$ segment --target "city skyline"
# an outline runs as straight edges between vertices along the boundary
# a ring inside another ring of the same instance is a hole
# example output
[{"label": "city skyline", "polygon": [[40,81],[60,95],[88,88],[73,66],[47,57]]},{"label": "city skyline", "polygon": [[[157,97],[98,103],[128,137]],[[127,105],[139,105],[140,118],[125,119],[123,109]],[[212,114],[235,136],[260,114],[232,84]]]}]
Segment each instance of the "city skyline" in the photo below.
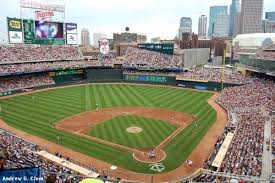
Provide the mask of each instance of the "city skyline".
[{"label": "city skyline", "polygon": [[[143,33],[147,35],[148,39],[159,36],[164,39],[172,39],[177,35],[180,17],[191,17],[193,22],[192,30],[196,33],[198,32],[198,20],[201,15],[209,15],[209,10],[210,6],[230,6],[232,0],[207,0],[203,1],[195,0],[189,3],[178,0],[174,0],[168,3],[167,1],[161,0],[141,0],[137,2],[129,2],[125,0],[115,0],[107,3],[102,1],[86,0],[73,1],[71,0],[50,0],[49,3],[66,4],[66,21],[76,23],[78,24],[78,36],[80,36],[81,28],[88,28],[91,35],[96,32],[106,33],[108,38],[112,38],[112,33],[123,32],[128,25],[131,32]],[[3,1],[0,10],[0,23],[5,26],[0,27],[0,41],[7,40],[6,17],[16,17],[20,18],[20,10],[18,0]],[[274,11],[275,2],[271,0],[265,0],[264,8],[264,12],[269,11]],[[193,6],[198,4],[201,6]]]}]

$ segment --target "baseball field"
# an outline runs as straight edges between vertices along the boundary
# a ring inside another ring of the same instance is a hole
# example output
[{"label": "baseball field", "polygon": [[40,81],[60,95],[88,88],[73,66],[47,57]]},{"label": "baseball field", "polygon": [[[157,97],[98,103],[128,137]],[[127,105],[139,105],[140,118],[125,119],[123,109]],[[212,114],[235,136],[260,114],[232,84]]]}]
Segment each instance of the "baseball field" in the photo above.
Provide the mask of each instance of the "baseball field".
[{"label": "baseball field", "polygon": [[[123,168],[136,172],[150,174],[160,173],[170,171],[180,166],[186,160],[188,156],[201,140],[214,123],[216,119],[216,111],[206,102],[213,94],[209,92],[203,92],[158,86],[154,86],[119,84],[92,84],[92,85],[68,87],[39,92],[0,100],[1,112],[1,118],[10,126],[84,154]],[[158,162],[162,164],[163,169],[160,172],[150,168],[149,164],[136,160],[133,155],[133,152],[156,148],[157,147],[161,148],[165,153],[165,157]]]}]

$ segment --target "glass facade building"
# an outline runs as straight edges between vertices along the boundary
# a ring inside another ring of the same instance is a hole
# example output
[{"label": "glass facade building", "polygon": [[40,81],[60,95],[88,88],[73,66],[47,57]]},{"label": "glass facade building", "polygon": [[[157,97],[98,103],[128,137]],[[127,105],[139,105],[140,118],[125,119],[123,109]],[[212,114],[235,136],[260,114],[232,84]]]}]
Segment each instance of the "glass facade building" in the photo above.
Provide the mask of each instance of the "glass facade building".
[{"label": "glass facade building", "polygon": [[228,15],[228,6],[211,6],[210,9],[209,20],[208,35],[211,36],[213,35],[214,31],[214,20],[217,15]]}]

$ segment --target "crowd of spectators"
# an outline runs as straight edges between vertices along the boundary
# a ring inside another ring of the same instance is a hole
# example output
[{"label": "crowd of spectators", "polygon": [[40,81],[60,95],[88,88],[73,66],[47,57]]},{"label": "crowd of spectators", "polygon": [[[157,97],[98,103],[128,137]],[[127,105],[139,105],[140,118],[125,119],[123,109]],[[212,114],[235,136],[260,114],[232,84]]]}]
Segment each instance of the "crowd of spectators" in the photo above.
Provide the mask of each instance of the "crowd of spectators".
[{"label": "crowd of spectators", "polygon": [[275,90],[273,82],[263,81],[259,80],[249,84],[245,85],[227,88],[223,90],[220,96],[216,101],[229,111],[233,111],[236,115],[237,119],[236,129],[231,143],[220,168],[220,171],[235,174],[242,175],[261,176],[263,150],[264,138],[264,126],[267,119],[262,110],[269,111],[268,115],[272,115],[274,111],[274,101],[272,97]]},{"label": "crowd of spectators", "polygon": [[68,60],[83,60],[83,56],[79,48],[74,46],[41,46],[27,45],[7,46],[4,45],[0,46],[0,64],[16,63],[29,62],[49,61]]},{"label": "crowd of spectators", "polygon": [[82,53],[84,57],[89,58],[93,60],[98,60],[105,56],[114,58],[117,56],[116,52],[110,52],[106,55],[101,54],[99,50],[85,51],[86,50],[82,51]]},{"label": "crowd of spectators", "polygon": [[257,50],[255,54],[254,54],[249,57],[254,59],[269,60],[275,60],[275,44],[271,45],[270,45],[266,47],[263,47]]},{"label": "crowd of spectators", "polygon": [[[57,183],[77,183],[86,177],[72,170],[61,165],[48,160],[41,156],[35,153],[40,150],[38,146],[2,129],[0,129],[0,141],[1,139],[0,148],[0,171],[3,170],[32,167],[39,167],[41,170],[43,178],[42,182]],[[84,167],[101,175],[97,177],[105,182],[110,182],[119,183],[121,178],[113,178],[108,176],[105,171],[99,172],[98,170],[94,165],[89,166],[85,165]],[[78,165],[79,163],[75,161],[69,157],[64,156],[56,151],[55,155],[65,161],[71,162]],[[83,164],[79,165],[82,166]]]},{"label": "crowd of spectators", "polygon": [[219,171],[240,175],[260,176],[262,168],[262,161],[264,138],[264,127],[265,119],[263,115],[262,115],[260,111],[242,111],[237,114],[238,118],[238,122],[234,136],[225,156]]},{"label": "crowd of spectators", "polygon": [[242,75],[233,69],[225,69],[224,72],[224,77],[222,73],[223,73],[222,69],[218,68],[205,68],[203,69],[194,69],[187,72],[184,72],[180,74],[178,74],[179,77],[187,79],[196,80],[203,80],[208,81],[221,82],[223,78],[225,83],[240,84],[245,84],[253,81],[251,77],[246,77]]},{"label": "crowd of spectators", "polygon": [[[217,68],[209,69],[211,68],[206,68],[202,69],[200,68],[198,69],[194,69],[184,72],[185,71],[179,72],[166,72],[160,71],[162,72],[156,71],[151,72],[149,71],[132,71],[126,70],[125,73],[147,74],[154,74],[170,76],[174,76],[178,77],[182,79],[193,80],[199,80],[206,81],[221,82],[222,80],[222,69]],[[236,70],[232,69],[225,69],[224,74],[224,81],[225,83],[238,84],[245,84],[253,82],[254,80],[253,78],[248,76],[246,77],[237,72]]]},{"label": "crowd of spectators", "polygon": [[10,77],[0,78],[0,91],[6,91],[13,90],[30,88],[45,85],[50,85],[55,83],[53,79],[46,74],[32,74],[34,75],[18,76],[14,76]]},{"label": "crowd of spectators", "polygon": [[237,108],[246,108],[261,107],[265,106],[268,111],[270,111],[270,115],[274,114],[274,94],[275,88],[272,81],[271,82],[265,81],[254,81],[254,82],[246,85],[238,86],[234,87],[226,88],[222,91],[221,95],[217,100],[220,104],[228,110],[234,109]]},{"label": "crowd of spectators", "polygon": [[270,51],[260,50],[262,51],[258,51],[255,55],[251,55],[250,58],[256,59],[267,60],[275,60],[275,50]]},{"label": "crowd of spectators", "polygon": [[156,68],[176,68],[180,67],[181,60],[180,57],[151,51],[136,48],[130,47],[127,50],[124,61],[123,66],[126,67],[137,67]]},{"label": "crowd of spectators", "polygon": [[48,181],[49,182],[62,183],[66,182],[71,183],[78,183],[82,178],[79,176],[75,176],[79,174],[67,168],[53,163],[43,158],[35,153],[37,146],[20,138],[19,138],[12,134],[0,129],[0,141],[1,139],[0,148],[0,158],[3,160],[1,164],[0,169],[12,169],[16,168],[37,167],[41,167],[42,171],[44,182]]},{"label": "crowd of spectators", "polygon": [[192,180],[192,182],[215,182],[216,178],[216,176],[215,175],[207,174],[201,173],[203,174],[201,174]]},{"label": "crowd of spectators", "polygon": [[234,52],[233,56],[234,60],[239,60],[241,52],[242,53],[248,54],[252,54],[256,53],[257,49],[255,48],[246,48],[235,46],[233,49],[233,54]]},{"label": "crowd of spectators", "polygon": [[0,73],[4,74],[5,73],[27,72],[34,71],[47,71],[56,70],[75,69],[86,68],[89,66],[94,64],[93,61],[57,61],[53,62],[43,62],[29,63],[15,64],[1,65],[0,69]]}]

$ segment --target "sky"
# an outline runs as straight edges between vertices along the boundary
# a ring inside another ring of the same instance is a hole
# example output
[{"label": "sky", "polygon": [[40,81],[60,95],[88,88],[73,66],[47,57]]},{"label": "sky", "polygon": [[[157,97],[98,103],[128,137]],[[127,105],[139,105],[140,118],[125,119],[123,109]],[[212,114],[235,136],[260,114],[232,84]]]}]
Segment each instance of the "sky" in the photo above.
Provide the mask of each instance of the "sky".
[{"label": "sky", "polygon": [[[66,11],[64,19],[63,14],[56,14],[56,20],[77,23],[79,35],[82,28],[88,28],[90,32],[91,38],[93,33],[97,32],[106,33],[108,38],[112,38],[112,34],[115,33],[124,32],[125,27],[130,27],[130,32],[134,32],[146,34],[149,40],[153,37],[160,37],[163,39],[173,39],[177,34],[181,17],[191,17],[193,22],[193,32],[198,32],[198,19],[200,15],[205,15],[209,16],[209,7],[216,5],[225,5],[229,6],[231,4],[231,0],[152,0],[39,0],[34,0],[32,1],[46,2],[60,4],[65,4]],[[0,42],[8,42],[7,34],[6,17],[28,18],[35,15],[31,10],[24,9],[20,12],[19,0],[1,0],[0,13]],[[264,5],[264,12],[269,11],[275,11],[275,0],[265,0]]]}]

